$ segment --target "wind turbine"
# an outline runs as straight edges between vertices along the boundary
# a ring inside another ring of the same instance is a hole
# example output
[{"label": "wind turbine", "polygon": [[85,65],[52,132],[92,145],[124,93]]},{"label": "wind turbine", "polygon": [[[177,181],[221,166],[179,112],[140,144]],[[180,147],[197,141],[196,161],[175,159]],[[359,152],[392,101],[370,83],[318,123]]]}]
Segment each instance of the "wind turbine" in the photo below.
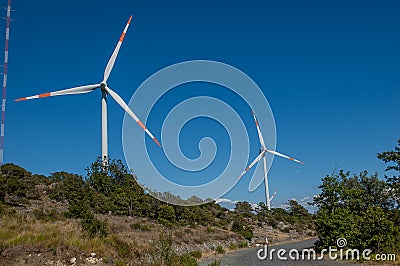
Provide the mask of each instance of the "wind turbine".
[{"label": "wind turbine", "polygon": [[269,195],[269,191],[268,182],[267,171],[268,173],[265,155],[267,152],[287,159],[303,164],[305,164],[304,163],[298,160],[275,151],[269,150],[266,148],[264,140],[262,136],[258,121],[254,112],[253,110],[252,113],[254,118],[258,133],[259,139],[261,146],[260,152],[258,156],[255,159],[245,170],[239,177],[240,178],[252,168],[256,163],[262,159],[263,159],[264,173],[265,184],[266,198],[266,203],[269,211],[271,209],[270,204],[271,200],[272,200],[276,193],[275,192],[271,198]]},{"label": "wind turbine", "polygon": [[103,164],[106,164],[108,156],[108,147],[107,124],[107,96],[109,95],[123,108],[144,131],[148,134],[157,145],[161,147],[161,145],[158,141],[138,118],[119,95],[108,87],[107,82],[108,79],[113,67],[119,51],[132,18],[131,15],[125,27],[113,52],[106,66],[104,73],[103,79],[101,83],[70,88],[62,90],[51,92],[41,94],[17,99],[14,101],[20,101],[47,97],[52,96],[56,96],[88,93],[100,88],[102,95],[101,101],[102,113],[101,122],[102,120],[102,154]]}]

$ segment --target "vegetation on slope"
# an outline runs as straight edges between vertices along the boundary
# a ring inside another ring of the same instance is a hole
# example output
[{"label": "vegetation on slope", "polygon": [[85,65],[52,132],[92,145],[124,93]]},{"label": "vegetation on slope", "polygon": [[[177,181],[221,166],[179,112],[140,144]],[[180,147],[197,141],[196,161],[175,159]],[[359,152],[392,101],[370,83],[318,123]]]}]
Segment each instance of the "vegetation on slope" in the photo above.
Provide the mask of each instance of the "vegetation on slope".
[{"label": "vegetation on slope", "polygon": [[[12,164],[1,165],[0,186],[0,210],[2,215],[0,234],[0,251],[2,255],[15,247],[27,246],[42,250],[50,250],[57,256],[66,250],[73,254],[79,250],[86,253],[95,252],[114,264],[119,261],[123,263],[166,265],[193,265],[201,255],[201,251],[193,247],[202,245],[211,241],[217,241],[209,247],[217,253],[224,253],[226,248],[233,249],[248,246],[247,241],[254,241],[254,231],[258,229],[260,239],[264,239],[267,233],[266,227],[273,227],[283,232],[296,231],[301,233],[312,226],[312,215],[294,201],[289,201],[289,210],[279,209],[268,210],[263,202],[254,210],[248,202],[238,202],[235,209],[231,211],[213,202],[195,206],[177,206],[164,203],[147,194],[138,184],[134,175],[118,160],[109,160],[107,170],[103,170],[101,158],[87,168],[86,177],[66,172],[56,172],[48,176],[32,174],[19,166]],[[192,196],[191,201],[202,200]]]}]

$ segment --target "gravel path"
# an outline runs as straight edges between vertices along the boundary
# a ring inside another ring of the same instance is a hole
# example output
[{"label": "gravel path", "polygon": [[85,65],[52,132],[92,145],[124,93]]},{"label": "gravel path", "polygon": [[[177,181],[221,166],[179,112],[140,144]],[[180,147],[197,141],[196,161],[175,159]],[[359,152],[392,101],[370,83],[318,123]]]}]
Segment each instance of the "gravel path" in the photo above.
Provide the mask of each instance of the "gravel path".
[{"label": "gravel path", "polygon": [[[289,257],[288,253],[292,249],[296,249],[300,252],[304,249],[312,247],[316,239],[312,239],[304,241],[273,246],[268,247],[269,252],[273,249],[277,250],[281,249],[285,249],[287,252],[283,256],[288,258],[288,260],[279,260],[276,253],[276,250],[273,254],[272,260],[269,258],[262,260],[258,258],[257,253],[259,249],[264,247],[259,247],[241,250],[231,253],[225,255],[221,257],[217,258],[217,260],[221,260],[221,266],[236,265],[250,265],[254,266],[261,265],[344,265],[361,265],[359,264],[353,264],[346,262],[339,261],[337,262],[328,259],[322,260],[300,260],[291,260]],[[208,259],[200,263],[200,266],[206,266],[210,264],[215,258],[211,259]],[[263,256],[263,253],[259,254]]]}]

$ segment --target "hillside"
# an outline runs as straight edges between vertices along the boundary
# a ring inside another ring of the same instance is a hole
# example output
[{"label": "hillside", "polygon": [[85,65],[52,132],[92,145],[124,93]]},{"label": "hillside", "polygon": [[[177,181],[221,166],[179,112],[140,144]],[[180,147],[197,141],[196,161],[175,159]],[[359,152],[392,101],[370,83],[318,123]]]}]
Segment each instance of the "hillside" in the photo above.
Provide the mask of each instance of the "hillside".
[{"label": "hillside", "polygon": [[314,236],[312,217],[306,210],[294,201],[289,202],[290,208],[286,210],[280,209],[267,210],[264,204],[260,203],[255,211],[248,202],[238,202],[235,209],[231,211],[213,202],[197,206],[187,207],[168,205],[146,194],[120,160],[110,160],[107,174],[102,171],[101,161],[97,160],[88,168],[86,177],[64,172],[57,172],[47,176],[33,174],[17,165],[9,164],[1,165],[1,178],[0,261],[0,265],[142,265],[197,265],[198,261],[212,255],[250,246],[264,242],[267,236],[271,242],[285,242]]}]

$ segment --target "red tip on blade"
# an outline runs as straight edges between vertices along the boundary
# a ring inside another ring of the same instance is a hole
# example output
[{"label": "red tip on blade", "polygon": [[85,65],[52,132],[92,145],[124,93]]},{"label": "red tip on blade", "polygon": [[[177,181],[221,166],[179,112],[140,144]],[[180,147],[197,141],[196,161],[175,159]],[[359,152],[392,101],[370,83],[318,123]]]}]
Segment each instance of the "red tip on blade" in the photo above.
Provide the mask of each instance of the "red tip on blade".
[{"label": "red tip on blade", "polygon": [[304,164],[304,162],[300,162],[300,164]]},{"label": "red tip on blade", "polygon": [[146,130],[146,128],[144,124],[139,120],[138,119],[137,124],[144,130]]},{"label": "red tip on blade", "polygon": [[125,36],[125,32],[123,32],[120,37],[119,42],[123,42]]},{"label": "red tip on blade", "polygon": [[22,98],[19,98],[13,101],[17,102],[21,101],[26,100],[26,97]]},{"label": "red tip on blade", "polygon": [[50,93],[42,93],[44,94],[39,94],[39,98],[42,98],[51,96]]},{"label": "red tip on blade", "polygon": [[153,138],[153,140],[160,148],[161,146],[161,145],[157,139],[155,138]]},{"label": "red tip on blade", "polygon": [[252,110],[252,114],[255,115],[255,113],[253,109]]},{"label": "red tip on blade", "polygon": [[127,24],[130,24],[132,18],[132,14],[129,19]]}]

